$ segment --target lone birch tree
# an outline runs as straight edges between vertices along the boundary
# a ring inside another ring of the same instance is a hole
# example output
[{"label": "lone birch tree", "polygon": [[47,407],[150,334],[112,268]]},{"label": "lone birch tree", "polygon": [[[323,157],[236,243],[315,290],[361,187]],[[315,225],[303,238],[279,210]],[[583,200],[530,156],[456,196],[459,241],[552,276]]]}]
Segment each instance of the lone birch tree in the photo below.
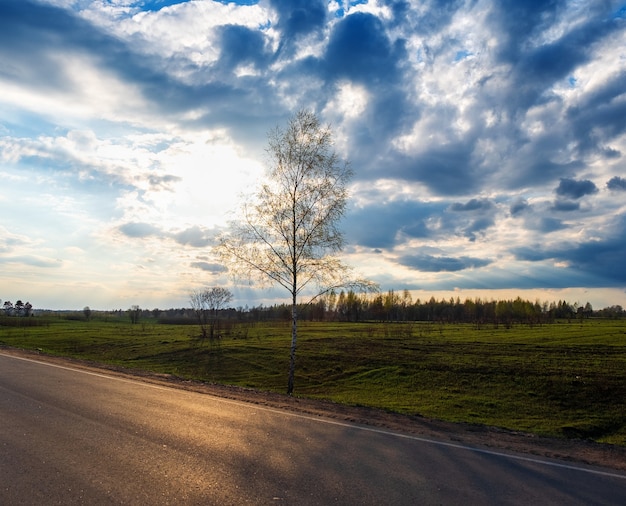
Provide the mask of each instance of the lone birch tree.
[{"label": "lone birch tree", "polygon": [[220,259],[237,276],[278,284],[290,292],[292,303],[292,329],[287,394],[293,394],[297,340],[297,308],[298,298],[304,290],[314,298],[335,288],[348,286],[369,288],[374,285],[365,281],[351,279],[351,270],[335,256],[343,248],[344,240],[338,224],[345,212],[348,196],[347,184],[353,175],[348,163],[340,159],[334,149],[330,127],[321,125],[317,116],[312,112],[301,110],[291,117],[285,129],[277,127],[268,134],[268,145],[266,149],[269,158],[265,181],[261,185],[253,200],[243,205],[242,217],[232,225],[230,233],[222,237],[217,249]]}]

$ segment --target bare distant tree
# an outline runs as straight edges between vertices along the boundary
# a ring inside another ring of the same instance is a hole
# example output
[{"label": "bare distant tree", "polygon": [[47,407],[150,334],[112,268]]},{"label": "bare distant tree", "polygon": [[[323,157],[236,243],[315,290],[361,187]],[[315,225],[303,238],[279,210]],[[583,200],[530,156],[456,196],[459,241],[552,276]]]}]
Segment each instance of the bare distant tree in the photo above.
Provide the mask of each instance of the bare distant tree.
[{"label": "bare distant tree", "polygon": [[141,309],[139,305],[132,305],[130,309],[128,311],[129,317],[131,321],[132,324],[135,324],[139,322],[141,314]]},{"label": "bare distant tree", "polygon": [[228,303],[232,300],[233,296],[229,289],[221,287],[214,287],[201,290],[197,290],[190,293],[190,303],[198,320],[202,335],[202,339],[208,338],[212,343],[216,337],[216,332],[219,319],[219,311],[225,308]]},{"label": "bare distant tree", "polygon": [[270,160],[266,181],[259,189],[254,202],[244,205],[241,220],[233,224],[232,232],[222,238],[216,250],[222,260],[235,275],[278,284],[288,290],[292,298],[292,330],[287,393],[291,396],[294,386],[295,361],[297,342],[297,299],[304,289],[314,289],[315,297],[341,286],[371,287],[371,282],[353,280],[350,270],[334,255],[341,251],[344,243],[338,224],[345,212],[348,196],[347,185],[352,175],[348,163],[341,160],[333,148],[332,133],[330,127],[321,125],[316,114],[302,110],[293,116],[284,130],[278,127],[269,133],[267,151]]}]

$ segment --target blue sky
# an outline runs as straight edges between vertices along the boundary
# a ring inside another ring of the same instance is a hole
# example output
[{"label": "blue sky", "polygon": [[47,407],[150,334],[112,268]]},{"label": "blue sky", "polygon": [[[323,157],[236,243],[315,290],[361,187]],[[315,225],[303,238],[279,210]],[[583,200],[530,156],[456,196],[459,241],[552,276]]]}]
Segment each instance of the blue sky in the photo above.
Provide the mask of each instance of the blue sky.
[{"label": "blue sky", "polygon": [[212,255],[211,246],[237,210],[242,196],[254,190],[264,169],[266,133],[301,108],[312,109],[335,130],[335,147],[354,169],[349,210],[343,222],[347,243],[342,259],[384,289],[413,290],[416,297],[514,297],[626,306],[626,4],[622,1],[427,0],[418,2],[388,1],[264,0],[258,1],[0,0],[0,300],[29,300],[37,308],[67,309],[188,306],[189,292],[202,286],[231,286],[239,307],[287,299],[281,291],[235,285]]}]

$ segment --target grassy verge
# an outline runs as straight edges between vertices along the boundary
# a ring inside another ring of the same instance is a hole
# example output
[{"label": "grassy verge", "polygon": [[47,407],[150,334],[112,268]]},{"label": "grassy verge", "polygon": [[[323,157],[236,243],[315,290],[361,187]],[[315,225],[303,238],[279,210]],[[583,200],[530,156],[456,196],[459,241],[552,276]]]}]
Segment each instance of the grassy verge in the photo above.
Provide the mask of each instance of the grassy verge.
[{"label": "grassy verge", "polygon": [[[486,327],[478,329],[470,325],[341,323],[301,323],[296,376],[296,394],[305,397],[327,399],[346,404],[370,406],[401,413],[421,415],[445,420],[477,423],[553,436],[583,438],[626,446],[626,321],[592,320],[532,327],[520,326],[509,329]],[[284,392],[286,385],[290,328],[287,324],[247,324],[217,344],[201,344],[193,337],[198,333],[196,327],[157,324],[149,321],[133,325],[126,321],[67,321],[59,319],[39,320],[38,325],[0,325],[0,345],[39,350],[45,353],[79,358],[175,375],[184,378]]]}]

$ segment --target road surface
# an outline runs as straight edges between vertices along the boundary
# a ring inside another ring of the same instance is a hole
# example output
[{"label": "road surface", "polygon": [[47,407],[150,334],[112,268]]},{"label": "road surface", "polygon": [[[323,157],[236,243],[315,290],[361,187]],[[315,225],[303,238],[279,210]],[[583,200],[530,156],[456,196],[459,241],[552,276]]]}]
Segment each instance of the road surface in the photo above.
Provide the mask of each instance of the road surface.
[{"label": "road surface", "polygon": [[506,504],[611,505],[626,504],[626,474],[612,470],[573,465],[521,455],[509,455],[293,413],[97,372],[0,354],[0,505],[202,504],[343,505],[473,505]]}]

